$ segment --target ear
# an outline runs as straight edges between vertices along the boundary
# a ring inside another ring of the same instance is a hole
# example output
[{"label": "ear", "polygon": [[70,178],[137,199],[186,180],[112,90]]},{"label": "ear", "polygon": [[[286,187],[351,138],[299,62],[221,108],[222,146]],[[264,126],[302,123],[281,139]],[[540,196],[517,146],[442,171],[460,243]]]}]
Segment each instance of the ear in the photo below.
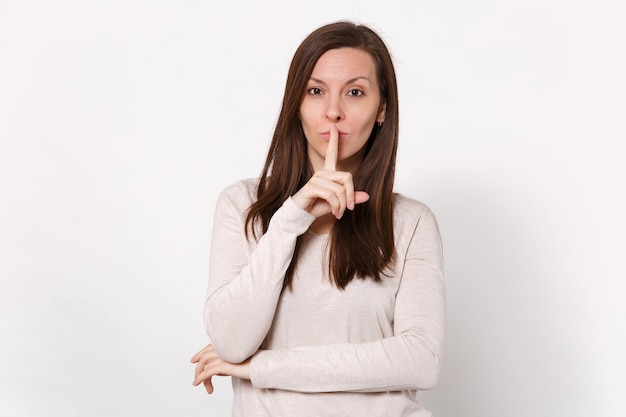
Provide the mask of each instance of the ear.
[{"label": "ear", "polygon": [[380,123],[384,122],[386,109],[386,103],[383,103],[381,106],[381,110],[380,110],[378,115],[376,119],[377,122]]}]

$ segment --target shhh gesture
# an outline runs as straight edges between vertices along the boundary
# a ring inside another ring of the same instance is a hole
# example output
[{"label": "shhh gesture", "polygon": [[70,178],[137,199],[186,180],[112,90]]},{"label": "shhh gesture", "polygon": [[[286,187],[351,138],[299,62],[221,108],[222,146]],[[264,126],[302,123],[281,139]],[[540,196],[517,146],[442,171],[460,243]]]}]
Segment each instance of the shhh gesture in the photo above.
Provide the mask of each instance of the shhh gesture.
[{"label": "shhh gesture", "polygon": [[316,171],[309,181],[296,193],[292,196],[292,200],[300,207],[318,218],[330,214],[339,220],[343,215],[346,209],[353,210],[356,204],[364,203],[369,199],[369,195],[363,191],[355,191],[351,172],[336,171],[339,146],[339,134],[335,125],[331,123],[329,133],[329,140],[324,162],[323,169]]}]

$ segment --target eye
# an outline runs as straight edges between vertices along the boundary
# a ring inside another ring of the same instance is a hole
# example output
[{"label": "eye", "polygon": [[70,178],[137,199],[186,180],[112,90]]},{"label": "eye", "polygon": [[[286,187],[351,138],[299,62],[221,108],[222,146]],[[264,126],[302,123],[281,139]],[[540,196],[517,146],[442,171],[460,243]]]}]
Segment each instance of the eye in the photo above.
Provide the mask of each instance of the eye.
[{"label": "eye", "polygon": [[310,95],[320,95],[322,94],[322,90],[318,87],[312,87],[307,89],[307,93]]},{"label": "eye", "polygon": [[348,95],[352,97],[359,97],[364,95],[364,93],[362,90],[355,88],[348,91]]}]

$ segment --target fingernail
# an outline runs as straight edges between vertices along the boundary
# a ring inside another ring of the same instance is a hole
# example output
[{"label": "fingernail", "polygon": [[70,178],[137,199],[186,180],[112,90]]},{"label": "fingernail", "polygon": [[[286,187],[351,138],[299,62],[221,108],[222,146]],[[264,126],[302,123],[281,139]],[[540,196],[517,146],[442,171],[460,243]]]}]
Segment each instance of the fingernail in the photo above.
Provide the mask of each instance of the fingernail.
[{"label": "fingernail", "polygon": [[350,210],[354,210],[355,205],[354,202],[355,201],[352,201],[348,202],[348,209]]}]

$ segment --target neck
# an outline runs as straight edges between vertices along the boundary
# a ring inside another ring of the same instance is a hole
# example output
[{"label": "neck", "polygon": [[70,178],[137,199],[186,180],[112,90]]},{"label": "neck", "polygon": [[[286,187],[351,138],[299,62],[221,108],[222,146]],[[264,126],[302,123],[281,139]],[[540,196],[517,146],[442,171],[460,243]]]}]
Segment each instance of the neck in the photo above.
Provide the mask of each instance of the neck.
[{"label": "neck", "polygon": [[327,215],[317,218],[312,224],[309,228],[310,231],[317,234],[329,234],[331,231],[336,220],[336,218],[331,214],[327,214]]}]

